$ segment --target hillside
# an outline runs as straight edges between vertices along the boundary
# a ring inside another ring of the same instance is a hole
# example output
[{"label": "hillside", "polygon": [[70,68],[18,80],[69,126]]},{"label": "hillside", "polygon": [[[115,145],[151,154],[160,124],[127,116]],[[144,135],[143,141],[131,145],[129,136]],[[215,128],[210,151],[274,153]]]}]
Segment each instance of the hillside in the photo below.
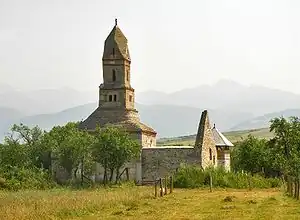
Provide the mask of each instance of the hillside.
[{"label": "hillside", "polygon": [[234,130],[242,130],[249,129],[260,128],[269,127],[270,123],[270,120],[276,117],[283,117],[287,118],[293,116],[300,117],[300,109],[288,109],[286,110],[278,112],[275,112],[267,114],[257,117],[255,117],[249,120],[243,121],[245,122],[240,123],[230,129]]},{"label": "hillside", "polygon": [[[258,138],[264,138],[268,139],[272,137],[273,137],[273,135],[269,130],[268,128],[260,128],[262,129],[243,130],[237,131],[223,132],[224,135],[233,143],[234,143],[245,138],[249,135],[251,135]],[[157,141],[157,145],[186,145],[184,146],[190,145],[194,145],[195,141],[196,135],[191,135],[187,136],[183,136],[171,138],[163,138]]]}]

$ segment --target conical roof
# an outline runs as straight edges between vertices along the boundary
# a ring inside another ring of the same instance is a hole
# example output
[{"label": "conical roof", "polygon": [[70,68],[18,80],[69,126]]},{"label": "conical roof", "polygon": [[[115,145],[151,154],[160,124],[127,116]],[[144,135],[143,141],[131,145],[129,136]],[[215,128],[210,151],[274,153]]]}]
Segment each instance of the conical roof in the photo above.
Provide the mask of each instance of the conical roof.
[{"label": "conical roof", "polygon": [[104,51],[103,55],[103,59],[123,58],[124,59],[130,60],[130,56],[128,46],[128,41],[127,39],[117,24],[117,19],[115,22],[115,25],[108,36],[105,41]]}]

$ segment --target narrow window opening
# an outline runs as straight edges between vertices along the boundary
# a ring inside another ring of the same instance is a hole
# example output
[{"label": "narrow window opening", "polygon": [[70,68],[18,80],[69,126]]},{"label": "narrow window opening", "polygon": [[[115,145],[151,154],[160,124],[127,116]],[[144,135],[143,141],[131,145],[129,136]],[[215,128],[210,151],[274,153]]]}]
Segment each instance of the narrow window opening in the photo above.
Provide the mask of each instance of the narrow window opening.
[{"label": "narrow window opening", "polygon": [[129,71],[127,71],[127,81],[129,81]]},{"label": "narrow window opening", "polygon": [[114,95],[114,100],[116,103],[117,99],[117,95]]},{"label": "narrow window opening", "polygon": [[211,161],[212,159],[212,151],[210,147],[209,152],[210,157],[209,155]]},{"label": "narrow window opening", "polygon": [[115,55],[115,48],[113,48],[112,53],[114,57]]},{"label": "narrow window opening", "polygon": [[112,73],[112,80],[113,82],[116,81],[116,72],[113,68]]},{"label": "narrow window opening", "polygon": [[112,95],[109,95],[109,102],[112,102]]},{"label": "narrow window opening", "polygon": [[215,156],[213,156],[213,164],[215,164]]},{"label": "narrow window opening", "polygon": [[129,101],[132,102],[132,96],[130,94],[129,99]]}]

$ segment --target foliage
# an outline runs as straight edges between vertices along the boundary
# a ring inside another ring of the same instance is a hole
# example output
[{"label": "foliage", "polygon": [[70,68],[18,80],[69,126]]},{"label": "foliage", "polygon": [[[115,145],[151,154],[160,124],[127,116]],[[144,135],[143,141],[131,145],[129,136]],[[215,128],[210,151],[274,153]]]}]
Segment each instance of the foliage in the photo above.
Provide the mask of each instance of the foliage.
[{"label": "foliage", "polygon": [[2,180],[2,184],[0,184],[0,188],[5,189],[11,190],[30,189],[46,189],[55,186],[54,180],[53,182],[50,177],[49,173],[42,169],[36,168],[21,168],[13,166],[7,166],[5,167],[1,167],[0,174],[0,176]]},{"label": "foliage", "polygon": [[44,141],[45,145],[48,145],[50,150],[52,148],[53,157],[57,160],[60,165],[66,169],[71,177],[73,171],[75,176],[80,164],[83,163],[85,166],[85,171],[89,173],[91,168],[90,164],[91,162],[90,150],[89,149],[93,141],[93,137],[86,132],[78,129],[78,123],[69,122],[64,126],[56,126],[49,132],[45,134]]},{"label": "foliage", "polygon": [[300,119],[297,117],[290,117],[288,120],[282,117],[280,118],[274,118],[271,122],[270,130],[275,133],[275,137],[270,140],[270,146],[272,150],[274,157],[274,161],[277,167],[286,175],[291,175],[295,177],[300,178],[299,173],[300,175]]},{"label": "foliage", "polygon": [[264,188],[279,187],[281,184],[281,180],[277,178],[266,178],[259,175],[250,175],[245,173],[241,173],[227,172],[223,169],[220,168],[216,169],[209,168],[205,170],[194,166],[190,166],[182,165],[178,171],[175,176],[174,186],[181,188],[195,188],[202,187],[210,185],[210,174],[212,177],[212,182],[214,187],[240,188],[240,189],[252,187],[255,188]]},{"label": "foliage", "polygon": [[246,139],[237,143],[231,153],[232,165],[233,170],[238,171],[243,171],[253,173],[251,174],[257,173],[264,172],[264,170],[272,168],[271,151],[269,147],[268,142],[264,139],[259,139],[249,135]]},{"label": "foliage", "polygon": [[116,171],[116,183],[120,179],[119,172],[121,167],[126,163],[138,156],[140,149],[139,144],[129,136],[130,135],[119,128],[115,127],[107,127],[101,130],[98,126],[95,133],[95,142],[92,147],[92,153],[94,160],[101,164],[105,168],[104,181],[105,183],[107,180],[107,170],[110,169],[110,181],[112,181],[114,171]]}]

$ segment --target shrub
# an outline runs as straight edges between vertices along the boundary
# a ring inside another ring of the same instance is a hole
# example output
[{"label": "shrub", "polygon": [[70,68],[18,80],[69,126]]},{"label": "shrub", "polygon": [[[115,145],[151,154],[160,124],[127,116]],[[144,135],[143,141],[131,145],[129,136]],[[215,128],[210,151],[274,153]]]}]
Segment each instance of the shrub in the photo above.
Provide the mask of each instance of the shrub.
[{"label": "shrub", "polygon": [[11,190],[30,189],[44,189],[51,188],[56,185],[55,184],[52,180],[48,172],[45,172],[44,170],[36,168],[20,168],[14,167],[10,166],[12,167],[6,167],[1,170],[0,171],[0,175],[3,180],[0,185],[0,188],[5,189]]},{"label": "shrub", "polygon": [[212,178],[213,187],[232,188],[236,188],[240,189],[252,187],[250,188],[268,188],[277,187],[281,186],[281,180],[277,178],[265,178],[259,175],[250,175],[243,173],[226,172],[224,169],[220,168],[215,169],[211,168],[204,170],[198,167],[192,166],[187,166],[185,165],[180,167],[178,172],[174,175],[174,187],[183,188],[194,188],[206,186],[210,186],[210,174]]}]

